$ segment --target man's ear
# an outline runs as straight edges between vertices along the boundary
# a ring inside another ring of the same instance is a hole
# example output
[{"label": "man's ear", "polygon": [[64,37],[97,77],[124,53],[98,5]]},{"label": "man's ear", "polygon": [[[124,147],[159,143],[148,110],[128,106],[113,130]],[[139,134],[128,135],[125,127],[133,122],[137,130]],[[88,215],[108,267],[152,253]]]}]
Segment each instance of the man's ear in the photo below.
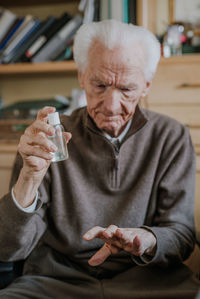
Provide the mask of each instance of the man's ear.
[{"label": "man's ear", "polygon": [[145,97],[148,93],[151,86],[151,82],[147,82],[145,83],[146,85],[142,93],[142,97]]},{"label": "man's ear", "polygon": [[84,74],[79,71],[78,72],[78,80],[81,88],[84,89]]}]

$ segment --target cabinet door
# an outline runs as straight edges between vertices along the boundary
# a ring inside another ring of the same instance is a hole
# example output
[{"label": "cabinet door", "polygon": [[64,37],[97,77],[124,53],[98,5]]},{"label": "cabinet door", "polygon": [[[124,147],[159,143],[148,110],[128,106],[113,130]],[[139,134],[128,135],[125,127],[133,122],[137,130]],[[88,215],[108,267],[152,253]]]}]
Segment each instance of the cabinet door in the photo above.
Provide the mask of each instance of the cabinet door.
[{"label": "cabinet door", "polygon": [[15,152],[10,153],[0,152],[0,198],[8,192],[9,185],[12,169],[16,154]]},{"label": "cabinet door", "polygon": [[200,125],[200,117],[199,119],[200,111],[200,55],[194,56],[196,55],[183,56],[181,57],[172,57],[168,59],[161,59],[158,68],[157,72],[153,81],[151,89],[148,95],[148,105],[149,109],[153,110],[160,113],[166,114],[186,125],[193,126]]},{"label": "cabinet door", "polygon": [[197,155],[196,163],[197,167],[196,178],[196,188],[195,205],[195,219],[196,233],[199,244],[200,242],[200,155]]}]

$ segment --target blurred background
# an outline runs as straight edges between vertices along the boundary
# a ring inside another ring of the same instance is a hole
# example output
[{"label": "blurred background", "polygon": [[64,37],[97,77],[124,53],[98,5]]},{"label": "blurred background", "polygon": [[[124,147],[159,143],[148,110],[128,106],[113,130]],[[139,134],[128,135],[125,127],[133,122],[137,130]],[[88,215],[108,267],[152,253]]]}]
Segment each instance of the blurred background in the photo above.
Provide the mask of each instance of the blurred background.
[{"label": "blurred background", "polygon": [[0,0],[0,196],[8,190],[8,184],[14,159],[16,154],[18,141],[25,128],[32,122],[40,108],[46,105],[53,105],[61,113],[69,114],[75,109],[86,105],[85,92],[79,88],[76,67],[73,60],[73,38],[79,26],[83,23],[113,18],[127,23],[131,23],[143,26],[152,31],[161,43],[161,59],[150,92],[146,98],[142,99],[141,105],[145,108],[169,115],[187,126],[190,130],[197,157],[197,171],[196,198],[200,198],[200,62],[200,0],[72,0],[28,0]]}]

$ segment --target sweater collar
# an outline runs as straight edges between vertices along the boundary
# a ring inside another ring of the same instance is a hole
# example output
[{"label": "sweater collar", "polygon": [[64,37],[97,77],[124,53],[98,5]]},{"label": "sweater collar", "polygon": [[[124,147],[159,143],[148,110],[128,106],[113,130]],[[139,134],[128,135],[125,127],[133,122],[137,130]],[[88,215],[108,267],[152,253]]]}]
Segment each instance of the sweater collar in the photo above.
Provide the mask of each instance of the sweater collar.
[{"label": "sweater collar", "polygon": [[[131,135],[132,135],[138,131],[140,129],[147,123],[148,119],[143,110],[137,105],[135,112],[133,116],[131,125],[124,139],[126,139]],[[87,106],[86,108],[86,112],[84,118],[84,124],[87,128],[100,135],[101,135],[105,134],[98,128],[93,120],[89,115],[87,111]]]}]

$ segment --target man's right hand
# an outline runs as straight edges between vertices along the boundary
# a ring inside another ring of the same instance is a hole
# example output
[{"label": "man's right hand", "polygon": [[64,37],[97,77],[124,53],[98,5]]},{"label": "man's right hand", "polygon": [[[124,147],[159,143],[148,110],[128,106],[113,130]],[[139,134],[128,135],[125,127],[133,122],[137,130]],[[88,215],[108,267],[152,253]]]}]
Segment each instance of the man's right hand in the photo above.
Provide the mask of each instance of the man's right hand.
[{"label": "man's right hand", "polygon": [[49,113],[55,112],[55,107],[45,107],[37,113],[37,119],[27,128],[22,136],[21,135],[20,141],[18,146],[18,150],[22,157],[23,161],[23,171],[29,176],[33,177],[36,175],[38,179],[45,174],[50,164],[52,157],[51,152],[55,152],[55,147],[53,143],[47,137],[54,134],[54,130],[52,126],[47,123],[47,117]]},{"label": "man's right hand", "polygon": [[[37,119],[27,128],[21,138],[18,146],[18,150],[23,160],[23,166],[20,173],[18,180],[14,188],[15,198],[22,207],[26,207],[32,204],[35,194],[51,162],[52,157],[52,152],[56,152],[56,146],[47,138],[55,133],[53,127],[47,123],[48,118],[48,114],[55,112],[55,107],[45,107],[39,111],[37,115]],[[67,143],[71,137],[71,133],[63,132]]]}]

